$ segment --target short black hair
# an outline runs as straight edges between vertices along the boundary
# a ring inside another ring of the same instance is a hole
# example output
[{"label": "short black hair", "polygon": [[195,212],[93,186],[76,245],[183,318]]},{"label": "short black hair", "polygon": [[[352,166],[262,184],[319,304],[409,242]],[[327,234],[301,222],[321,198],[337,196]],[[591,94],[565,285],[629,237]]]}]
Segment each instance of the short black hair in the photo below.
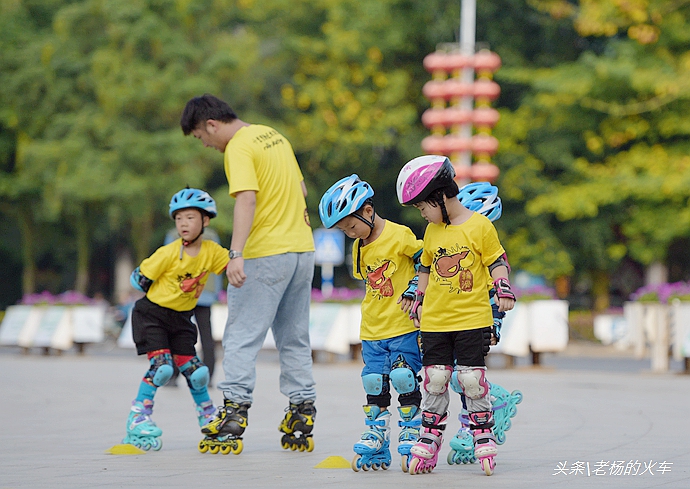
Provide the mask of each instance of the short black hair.
[{"label": "short black hair", "polygon": [[182,130],[185,135],[189,135],[199,124],[204,123],[210,119],[222,122],[231,122],[237,119],[238,117],[229,105],[220,99],[210,94],[204,94],[203,96],[195,97],[188,101],[183,111],[180,123]]}]

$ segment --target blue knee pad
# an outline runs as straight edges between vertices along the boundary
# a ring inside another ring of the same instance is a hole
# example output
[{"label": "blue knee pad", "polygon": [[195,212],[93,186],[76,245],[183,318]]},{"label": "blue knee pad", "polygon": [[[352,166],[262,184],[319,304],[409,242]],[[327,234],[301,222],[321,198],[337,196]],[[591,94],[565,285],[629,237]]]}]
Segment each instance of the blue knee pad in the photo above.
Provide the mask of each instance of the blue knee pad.
[{"label": "blue knee pad", "polygon": [[458,379],[458,371],[456,370],[452,373],[450,381],[450,386],[453,391],[459,394],[463,394],[462,386],[461,385]]},{"label": "blue knee pad", "polygon": [[374,373],[362,376],[362,380],[365,392],[368,395],[376,396],[381,394],[383,391],[383,376],[380,374],[372,374]]},{"label": "blue knee pad", "polygon": [[157,387],[163,386],[169,381],[173,374],[174,370],[172,357],[170,353],[162,353],[152,356],[150,359],[151,366],[145,377],[151,384]]},{"label": "blue knee pad", "polygon": [[207,386],[210,379],[209,371],[208,367],[203,364],[198,357],[194,356],[190,361],[179,367],[181,372],[187,380],[188,385],[190,389],[197,390],[203,389]]},{"label": "blue knee pad", "polygon": [[403,367],[391,370],[390,377],[391,382],[396,391],[400,394],[407,394],[415,391],[417,387],[417,383],[415,373],[409,368]]}]

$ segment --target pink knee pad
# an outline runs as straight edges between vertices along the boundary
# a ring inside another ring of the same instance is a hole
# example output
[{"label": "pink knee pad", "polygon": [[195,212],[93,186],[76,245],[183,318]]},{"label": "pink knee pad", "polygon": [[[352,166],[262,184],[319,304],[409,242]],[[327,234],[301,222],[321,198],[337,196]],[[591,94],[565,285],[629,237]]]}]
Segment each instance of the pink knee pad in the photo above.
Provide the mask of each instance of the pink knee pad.
[{"label": "pink knee pad", "polygon": [[439,395],[446,392],[451,375],[453,371],[452,367],[448,365],[430,365],[424,367],[424,376],[423,387],[425,391],[433,395]]}]

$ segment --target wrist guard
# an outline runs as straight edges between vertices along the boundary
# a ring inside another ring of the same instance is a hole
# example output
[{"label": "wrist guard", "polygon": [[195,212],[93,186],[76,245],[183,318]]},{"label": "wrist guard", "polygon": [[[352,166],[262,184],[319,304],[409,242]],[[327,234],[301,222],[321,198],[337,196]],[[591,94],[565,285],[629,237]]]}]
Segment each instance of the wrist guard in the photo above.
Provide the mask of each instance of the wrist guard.
[{"label": "wrist guard", "polygon": [[516,301],[516,297],[511,288],[509,280],[507,278],[501,277],[494,280],[493,284],[496,291],[496,295],[500,298],[507,298]]},{"label": "wrist guard", "polygon": [[130,283],[135,289],[146,293],[149,289],[153,282],[153,281],[140,273],[140,267],[137,267],[130,276]]},{"label": "wrist guard", "polygon": [[424,296],[424,292],[416,290],[414,300],[409,315],[410,319],[419,319],[418,312],[418,308],[422,305]]},{"label": "wrist guard", "polygon": [[409,281],[407,289],[402,293],[402,297],[407,299],[414,300],[417,289],[418,281],[418,276],[415,275],[415,277]]}]

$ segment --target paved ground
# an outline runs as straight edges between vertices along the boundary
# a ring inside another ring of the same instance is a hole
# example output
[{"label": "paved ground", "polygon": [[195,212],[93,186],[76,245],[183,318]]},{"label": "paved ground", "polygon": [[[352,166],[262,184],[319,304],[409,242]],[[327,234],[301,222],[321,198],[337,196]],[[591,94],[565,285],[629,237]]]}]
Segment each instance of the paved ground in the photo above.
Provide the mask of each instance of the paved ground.
[{"label": "paved ground", "polygon": [[[387,471],[354,472],[350,469],[322,469],[314,467],[328,457],[352,458],[352,446],[363,428],[362,404],[364,399],[356,361],[314,365],[318,391],[315,449],[311,454],[281,450],[277,428],[287,401],[278,392],[278,367],[273,354],[262,354],[258,367],[258,385],[241,456],[200,454],[195,447],[200,439],[190,395],[185,387],[159,389],[153,418],[164,431],[162,451],[133,456],[111,456],[104,452],[122,439],[129,405],[148,363],[127,350],[96,348],[82,356],[67,352],[61,356],[23,355],[17,349],[0,349],[0,488],[174,487],[315,488],[434,487],[538,488],[545,487],[639,487],[690,488],[690,376],[676,374],[649,374],[648,364],[603,348],[571,348],[566,354],[543,356],[543,368],[528,367],[524,360],[511,370],[492,368],[488,378],[509,390],[520,389],[525,395],[505,444],[499,447],[498,466],[494,475],[486,478],[477,465],[450,466],[444,461],[448,450],[447,437],[439,464],[432,474],[412,476],[400,472],[396,452],[393,467]],[[452,435],[457,429],[458,400],[454,397],[448,432]],[[222,395],[214,390],[211,397],[218,403]]]}]

